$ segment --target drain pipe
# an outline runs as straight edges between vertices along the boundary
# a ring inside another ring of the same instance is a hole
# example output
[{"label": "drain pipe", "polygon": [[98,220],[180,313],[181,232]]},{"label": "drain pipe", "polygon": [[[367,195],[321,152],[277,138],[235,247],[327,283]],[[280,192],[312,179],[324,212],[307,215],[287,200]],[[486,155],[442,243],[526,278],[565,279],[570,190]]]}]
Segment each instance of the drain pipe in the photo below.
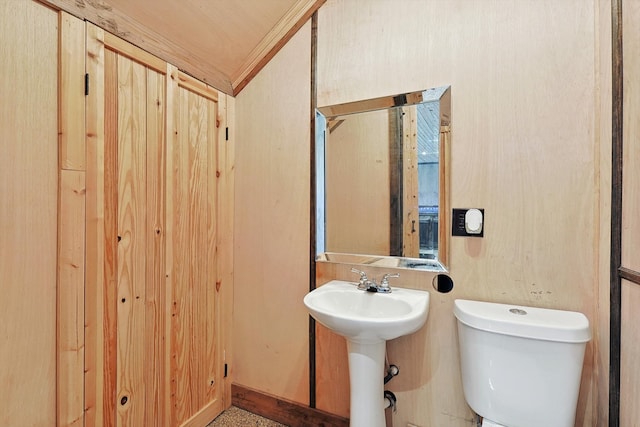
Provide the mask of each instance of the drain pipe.
[{"label": "drain pipe", "polygon": [[[383,395],[384,401],[383,406],[385,410],[391,407],[394,413],[397,411],[397,400],[395,395],[392,391],[385,390]],[[386,353],[385,356],[385,362],[387,367],[386,374],[384,378],[384,382],[385,386],[391,379],[399,374],[399,368],[395,365],[389,364]]]}]

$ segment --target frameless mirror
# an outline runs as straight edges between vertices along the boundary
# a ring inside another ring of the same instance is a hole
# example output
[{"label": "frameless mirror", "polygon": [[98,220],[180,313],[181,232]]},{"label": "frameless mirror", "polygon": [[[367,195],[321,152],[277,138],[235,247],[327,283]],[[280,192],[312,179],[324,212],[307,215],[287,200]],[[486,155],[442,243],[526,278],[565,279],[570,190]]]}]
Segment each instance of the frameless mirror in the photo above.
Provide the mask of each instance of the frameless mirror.
[{"label": "frameless mirror", "polygon": [[449,85],[416,92],[318,108],[316,114],[316,259],[320,261],[445,271],[448,259],[448,163],[451,134],[451,91]]}]

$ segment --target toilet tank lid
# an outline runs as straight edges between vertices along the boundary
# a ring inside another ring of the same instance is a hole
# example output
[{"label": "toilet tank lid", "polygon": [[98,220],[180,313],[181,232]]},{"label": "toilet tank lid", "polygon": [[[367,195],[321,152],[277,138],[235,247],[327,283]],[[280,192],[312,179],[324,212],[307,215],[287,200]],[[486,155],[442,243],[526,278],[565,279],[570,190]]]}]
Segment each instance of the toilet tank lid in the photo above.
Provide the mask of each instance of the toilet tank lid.
[{"label": "toilet tank lid", "polygon": [[454,305],[454,314],[460,322],[474,328],[500,334],[515,336],[526,338],[560,342],[575,343],[588,342],[591,338],[588,320],[584,314],[576,312],[514,305],[455,299]]}]

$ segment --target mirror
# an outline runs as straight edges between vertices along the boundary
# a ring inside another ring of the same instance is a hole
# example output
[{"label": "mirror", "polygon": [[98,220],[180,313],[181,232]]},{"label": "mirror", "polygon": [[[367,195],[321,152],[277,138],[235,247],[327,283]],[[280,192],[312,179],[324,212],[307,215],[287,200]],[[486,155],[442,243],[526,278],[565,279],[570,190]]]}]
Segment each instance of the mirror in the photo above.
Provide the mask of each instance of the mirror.
[{"label": "mirror", "polygon": [[320,261],[445,271],[448,260],[448,162],[451,137],[451,95],[450,85],[416,92],[318,108],[316,114],[316,260]]}]

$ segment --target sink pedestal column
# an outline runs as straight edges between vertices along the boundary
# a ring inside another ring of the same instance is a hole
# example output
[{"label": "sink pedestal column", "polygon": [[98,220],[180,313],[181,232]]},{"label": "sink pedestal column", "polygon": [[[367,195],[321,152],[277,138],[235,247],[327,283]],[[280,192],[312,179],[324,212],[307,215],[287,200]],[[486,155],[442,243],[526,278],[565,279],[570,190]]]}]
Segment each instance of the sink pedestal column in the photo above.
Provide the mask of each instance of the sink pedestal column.
[{"label": "sink pedestal column", "polygon": [[350,382],[350,427],[386,427],[384,408],[384,366],[386,346],[386,341],[358,342],[347,339]]}]

